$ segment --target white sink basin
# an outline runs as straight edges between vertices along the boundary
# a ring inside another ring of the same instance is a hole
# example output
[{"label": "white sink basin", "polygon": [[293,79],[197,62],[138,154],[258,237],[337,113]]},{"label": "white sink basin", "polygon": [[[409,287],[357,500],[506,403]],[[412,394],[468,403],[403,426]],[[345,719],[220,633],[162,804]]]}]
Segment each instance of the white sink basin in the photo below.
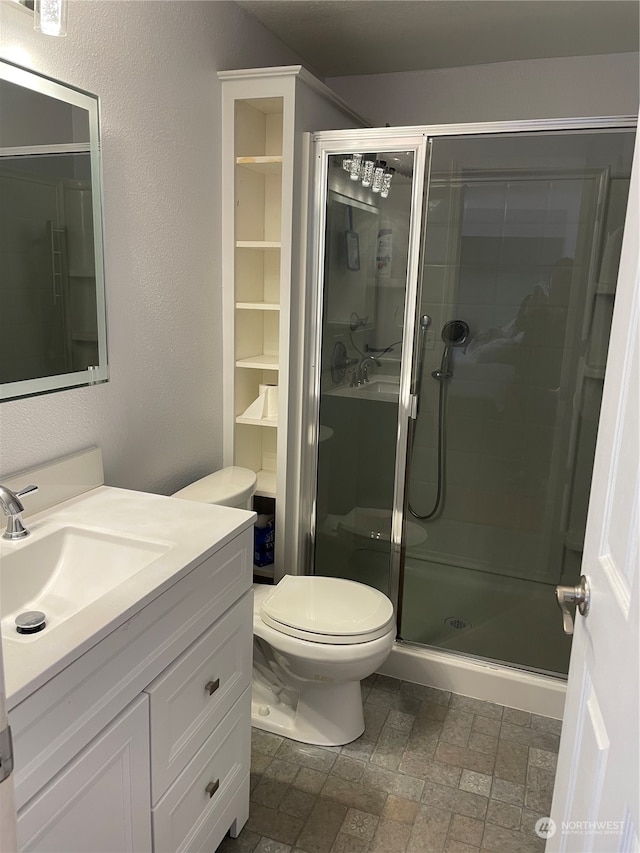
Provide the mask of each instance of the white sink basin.
[{"label": "white sink basin", "polygon": [[[0,615],[3,637],[7,640],[30,642],[47,636],[52,629],[130,578],[170,549],[170,545],[78,526],[65,526],[30,537],[19,543],[3,543],[0,552],[1,569],[0,578]],[[46,627],[36,634],[23,635],[16,632],[15,617],[31,609],[45,613]]]},{"label": "white sink basin", "polygon": [[346,386],[327,392],[329,394],[333,396],[346,397],[354,399],[363,399],[397,403],[399,398],[399,381],[397,377],[389,376],[379,376],[373,378],[368,382],[358,386]]},{"label": "white sink basin", "polygon": [[[94,458],[94,451],[90,450],[30,471],[9,486],[25,482],[42,482],[41,495],[47,499],[42,510],[24,517],[30,535],[23,540],[11,542],[0,539],[0,626],[4,657],[7,704],[11,709],[112,632],[120,630],[148,604],[253,524],[255,514],[241,510],[99,485],[73,495],[68,491],[102,478],[101,464],[95,471],[86,463]],[[45,613],[46,627],[37,633],[21,634],[16,631],[15,616],[35,610]],[[56,503],[53,498],[66,490],[65,498]]]}]

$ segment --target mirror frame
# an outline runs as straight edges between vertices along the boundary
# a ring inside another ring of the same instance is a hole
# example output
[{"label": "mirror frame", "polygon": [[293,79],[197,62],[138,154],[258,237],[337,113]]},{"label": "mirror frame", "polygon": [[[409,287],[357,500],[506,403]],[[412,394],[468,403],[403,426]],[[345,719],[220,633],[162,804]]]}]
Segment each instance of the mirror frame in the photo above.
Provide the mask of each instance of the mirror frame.
[{"label": "mirror frame", "polygon": [[[89,143],[70,143],[64,146],[64,154],[89,153],[90,158],[94,246],[97,325],[98,364],[84,370],[0,384],[0,402],[81,386],[97,384],[108,381],[106,302],[105,289],[103,223],[103,189],[99,110],[99,100],[97,96],[16,65],[4,59],[0,59],[0,79],[85,110],[88,114],[89,126]],[[63,146],[56,146],[57,151]]]}]

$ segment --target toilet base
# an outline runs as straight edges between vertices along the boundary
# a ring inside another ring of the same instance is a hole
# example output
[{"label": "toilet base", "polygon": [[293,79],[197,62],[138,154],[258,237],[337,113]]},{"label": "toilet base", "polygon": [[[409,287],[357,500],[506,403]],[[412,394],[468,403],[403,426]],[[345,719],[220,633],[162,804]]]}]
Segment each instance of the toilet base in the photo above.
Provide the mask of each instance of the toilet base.
[{"label": "toilet base", "polygon": [[323,684],[319,687],[313,684],[305,685],[300,692],[288,689],[279,695],[267,685],[254,680],[252,690],[252,703],[251,724],[256,728],[305,743],[324,746],[337,746],[346,744],[357,738],[365,731],[360,681],[331,685]]}]

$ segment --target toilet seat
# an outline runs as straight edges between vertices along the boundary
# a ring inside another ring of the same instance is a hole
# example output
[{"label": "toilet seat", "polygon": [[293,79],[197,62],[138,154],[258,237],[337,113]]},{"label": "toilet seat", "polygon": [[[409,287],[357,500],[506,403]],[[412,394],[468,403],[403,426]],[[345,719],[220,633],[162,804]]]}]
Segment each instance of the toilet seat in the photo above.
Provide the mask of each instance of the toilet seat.
[{"label": "toilet seat", "polygon": [[264,623],[280,633],[310,642],[335,645],[350,645],[370,642],[386,635],[394,626],[393,606],[388,598],[377,590],[362,584],[343,579],[317,576],[296,576],[286,575],[270,594],[264,596],[258,613]]},{"label": "toilet seat", "polygon": [[175,493],[173,497],[185,500],[236,507],[246,503],[256,490],[257,474],[252,470],[236,466],[229,466],[202,478]]}]

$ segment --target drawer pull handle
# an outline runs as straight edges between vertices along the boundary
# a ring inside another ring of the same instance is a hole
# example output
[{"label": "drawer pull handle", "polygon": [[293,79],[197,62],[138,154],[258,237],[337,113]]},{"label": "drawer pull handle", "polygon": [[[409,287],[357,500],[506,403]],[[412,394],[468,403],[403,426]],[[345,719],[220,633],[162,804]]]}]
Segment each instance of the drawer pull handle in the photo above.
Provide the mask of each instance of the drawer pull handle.
[{"label": "drawer pull handle", "polygon": [[211,782],[206,786],[205,791],[211,799],[219,788],[220,781],[218,778],[215,782]]},{"label": "drawer pull handle", "polygon": [[210,681],[204,686],[210,697],[219,687],[220,685],[220,680],[219,678],[214,681]]}]

